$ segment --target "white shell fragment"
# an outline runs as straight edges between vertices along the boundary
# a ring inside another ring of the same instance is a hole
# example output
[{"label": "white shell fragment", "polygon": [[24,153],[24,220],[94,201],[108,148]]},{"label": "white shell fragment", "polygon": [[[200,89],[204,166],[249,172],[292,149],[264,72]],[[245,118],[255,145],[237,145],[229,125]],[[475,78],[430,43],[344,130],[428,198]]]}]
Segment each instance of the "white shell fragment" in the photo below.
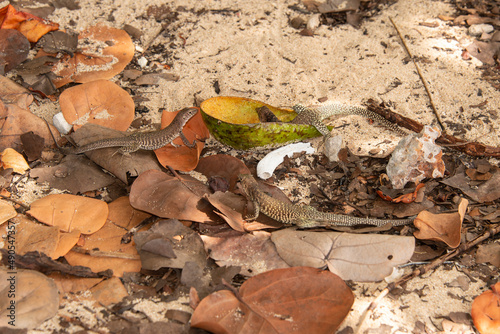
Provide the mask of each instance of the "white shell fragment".
[{"label": "white shell fragment", "polygon": [[72,128],[72,125],[67,122],[61,112],[60,112],[53,116],[53,124],[59,132],[59,133],[64,134],[68,134]]},{"label": "white shell fragment", "polygon": [[257,168],[257,176],[262,179],[267,179],[271,177],[273,173],[277,166],[283,162],[285,156],[291,157],[295,153],[303,152],[304,150],[307,154],[311,154],[315,152],[310,143],[295,143],[277,149],[269,153],[258,163]]},{"label": "white shell fragment", "polygon": [[330,162],[334,162],[339,161],[339,159],[338,155],[342,147],[343,139],[341,135],[339,135],[332,137],[328,137],[325,141],[325,148],[324,153]]},{"label": "white shell fragment", "polygon": [[392,184],[395,189],[402,189],[407,182],[418,182],[427,177],[432,178],[444,177],[445,165],[442,159],[442,148],[434,143],[435,139],[440,136],[440,131],[437,127],[425,126],[420,133],[409,135],[400,140],[397,146],[393,152],[386,169]]}]

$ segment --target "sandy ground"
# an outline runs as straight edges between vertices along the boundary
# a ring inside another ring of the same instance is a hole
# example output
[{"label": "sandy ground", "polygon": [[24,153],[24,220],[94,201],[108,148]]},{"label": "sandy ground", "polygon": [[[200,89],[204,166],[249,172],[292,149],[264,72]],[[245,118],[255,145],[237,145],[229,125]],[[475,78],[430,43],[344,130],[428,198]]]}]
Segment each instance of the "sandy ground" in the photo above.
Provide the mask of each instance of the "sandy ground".
[{"label": "sandy ground", "polygon": [[[150,109],[149,118],[159,121],[158,107],[176,110],[216,96],[213,84],[218,81],[221,95],[240,96],[256,99],[277,106],[289,106],[299,103],[315,106],[320,98],[351,104],[360,104],[369,98],[389,103],[397,112],[426,124],[437,124],[429,105],[429,100],[412,62],[407,60],[407,55],[389,19],[395,21],[414,55],[426,60],[419,63],[433,95],[434,102],[443,121],[472,125],[463,138],[495,146],[499,144],[500,122],[486,123],[474,116],[490,111],[494,114],[500,102],[500,94],[482,79],[479,60],[464,61],[461,55],[463,48],[472,42],[466,28],[453,26],[438,19],[437,15],[454,15],[454,8],[446,2],[426,0],[419,1],[401,0],[362,24],[359,30],[347,25],[335,27],[320,26],[313,37],[301,36],[288,22],[298,15],[307,21],[311,15],[291,10],[289,6],[299,4],[297,0],[212,1],[161,1],[101,0],[98,7],[93,0],[79,0],[80,10],[57,9],[49,19],[77,31],[97,22],[104,22],[119,29],[128,23],[144,32],[141,39],[135,41],[138,51],[134,61],[141,57],[140,49],[164,45],[164,53],[151,56],[144,71],[159,71],[150,67],[156,63],[172,65],[171,70],[162,70],[181,76],[177,82],[165,81],[156,87],[132,88],[150,101],[140,103]],[[386,333],[410,333],[418,319],[435,332],[443,320],[436,318],[456,311],[469,312],[472,299],[486,286],[482,280],[470,285],[468,291],[444,286],[462,274],[455,269],[449,270],[440,269],[430,275],[410,281],[408,290],[425,288],[426,298],[412,293],[395,300],[386,297],[364,328],[379,328],[383,325],[392,326]],[[353,116],[331,121],[334,126],[347,125],[337,129],[353,152],[363,154],[376,146],[387,154],[400,138],[386,129],[372,126],[360,117]],[[167,33],[156,36],[161,25],[145,15],[148,5],[159,5],[166,2],[172,8],[182,7],[177,20],[167,28]],[[356,327],[359,315],[385,284],[366,284],[367,293],[360,285],[356,291],[357,299],[352,312],[341,328],[348,326]],[[59,111],[57,104],[47,101],[38,106],[32,106],[34,112],[48,118]],[[419,24],[423,22],[436,22],[438,27],[430,28]],[[461,300],[448,297],[450,292],[465,297]],[[472,107],[486,100],[488,104],[482,109]],[[127,87],[128,82],[117,80],[121,86]]]}]

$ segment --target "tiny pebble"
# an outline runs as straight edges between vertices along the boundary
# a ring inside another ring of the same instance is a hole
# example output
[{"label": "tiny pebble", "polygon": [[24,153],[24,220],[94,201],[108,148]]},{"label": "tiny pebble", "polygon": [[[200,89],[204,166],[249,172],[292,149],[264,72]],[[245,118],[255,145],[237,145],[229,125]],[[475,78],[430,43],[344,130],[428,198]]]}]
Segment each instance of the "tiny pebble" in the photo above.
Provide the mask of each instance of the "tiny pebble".
[{"label": "tiny pebble", "polygon": [[142,57],[138,59],[138,63],[141,68],[144,68],[147,64],[148,63],[147,59],[143,56]]}]

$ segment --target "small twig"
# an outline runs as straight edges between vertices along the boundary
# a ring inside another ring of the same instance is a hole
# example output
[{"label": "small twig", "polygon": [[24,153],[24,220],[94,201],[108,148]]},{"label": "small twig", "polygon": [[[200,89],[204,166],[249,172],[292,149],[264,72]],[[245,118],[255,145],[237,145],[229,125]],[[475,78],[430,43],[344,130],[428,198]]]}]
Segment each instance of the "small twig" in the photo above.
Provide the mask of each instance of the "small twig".
[{"label": "small twig", "polygon": [[459,255],[489,238],[499,233],[500,233],[500,223],[489,228],[484,234],[469,242],[457,248],[449,253],[445,254],[428,264],[402,277],[398,280],[392,283],[390,283],[370,305],[361,317],[356,329],[355,334],[360,333],[361,328],[365,320],[376,308],[381,299],[397,287],[415,277],[422,275],[427,272],[436,268],[445,262]]},{"label": "small twig", "polygon": [[420,69],[415,59],[411,53],[403,37],[395,23],[390,16],[389,18],[397,33],[408,55],[413,62],[419,76],[424,86],[425,90],[427,94],[433,111],[441,128],[442,133],[446,133],[446,129],[436,108],[433,101],[431,93]]},{"label": "small twig", "polygon": [[129,254],[117,252],[95,251],[97,250],[88,250],[78,247],[73,247],[71,250],[76,252],[82,254],[93,256],[105,257],[114,258],[129,259],[134,260],[138,260],[141,258],[137,255]]},{"label": "small twig", "polygon": [[4,195],[0,194],[0,198],[4,198],[3,199],[11,202],[22,207],[23,209],[28,210],[31,208],[27,205],[21,202],[11,198]]}]

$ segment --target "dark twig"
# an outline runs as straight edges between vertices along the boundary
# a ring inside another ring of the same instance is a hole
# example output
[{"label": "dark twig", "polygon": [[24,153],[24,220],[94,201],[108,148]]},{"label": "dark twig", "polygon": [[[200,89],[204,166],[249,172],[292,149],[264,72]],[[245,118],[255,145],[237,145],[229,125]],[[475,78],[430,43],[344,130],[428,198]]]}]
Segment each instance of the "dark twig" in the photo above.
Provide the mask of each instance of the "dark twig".
[{"label": "dark twig", "polygon": [[415,59],[411,53],[403,37],[395,23],[390,16],[389,18],[397,33],[408,55],[413,62],[419,76],[424,86],[426,92],[429,98],[430,103],[433,111],[441,128],[442,133],[444,134],[446,133],[446,129],[436,108],[433,101],[431,93],[420,69]]}]

